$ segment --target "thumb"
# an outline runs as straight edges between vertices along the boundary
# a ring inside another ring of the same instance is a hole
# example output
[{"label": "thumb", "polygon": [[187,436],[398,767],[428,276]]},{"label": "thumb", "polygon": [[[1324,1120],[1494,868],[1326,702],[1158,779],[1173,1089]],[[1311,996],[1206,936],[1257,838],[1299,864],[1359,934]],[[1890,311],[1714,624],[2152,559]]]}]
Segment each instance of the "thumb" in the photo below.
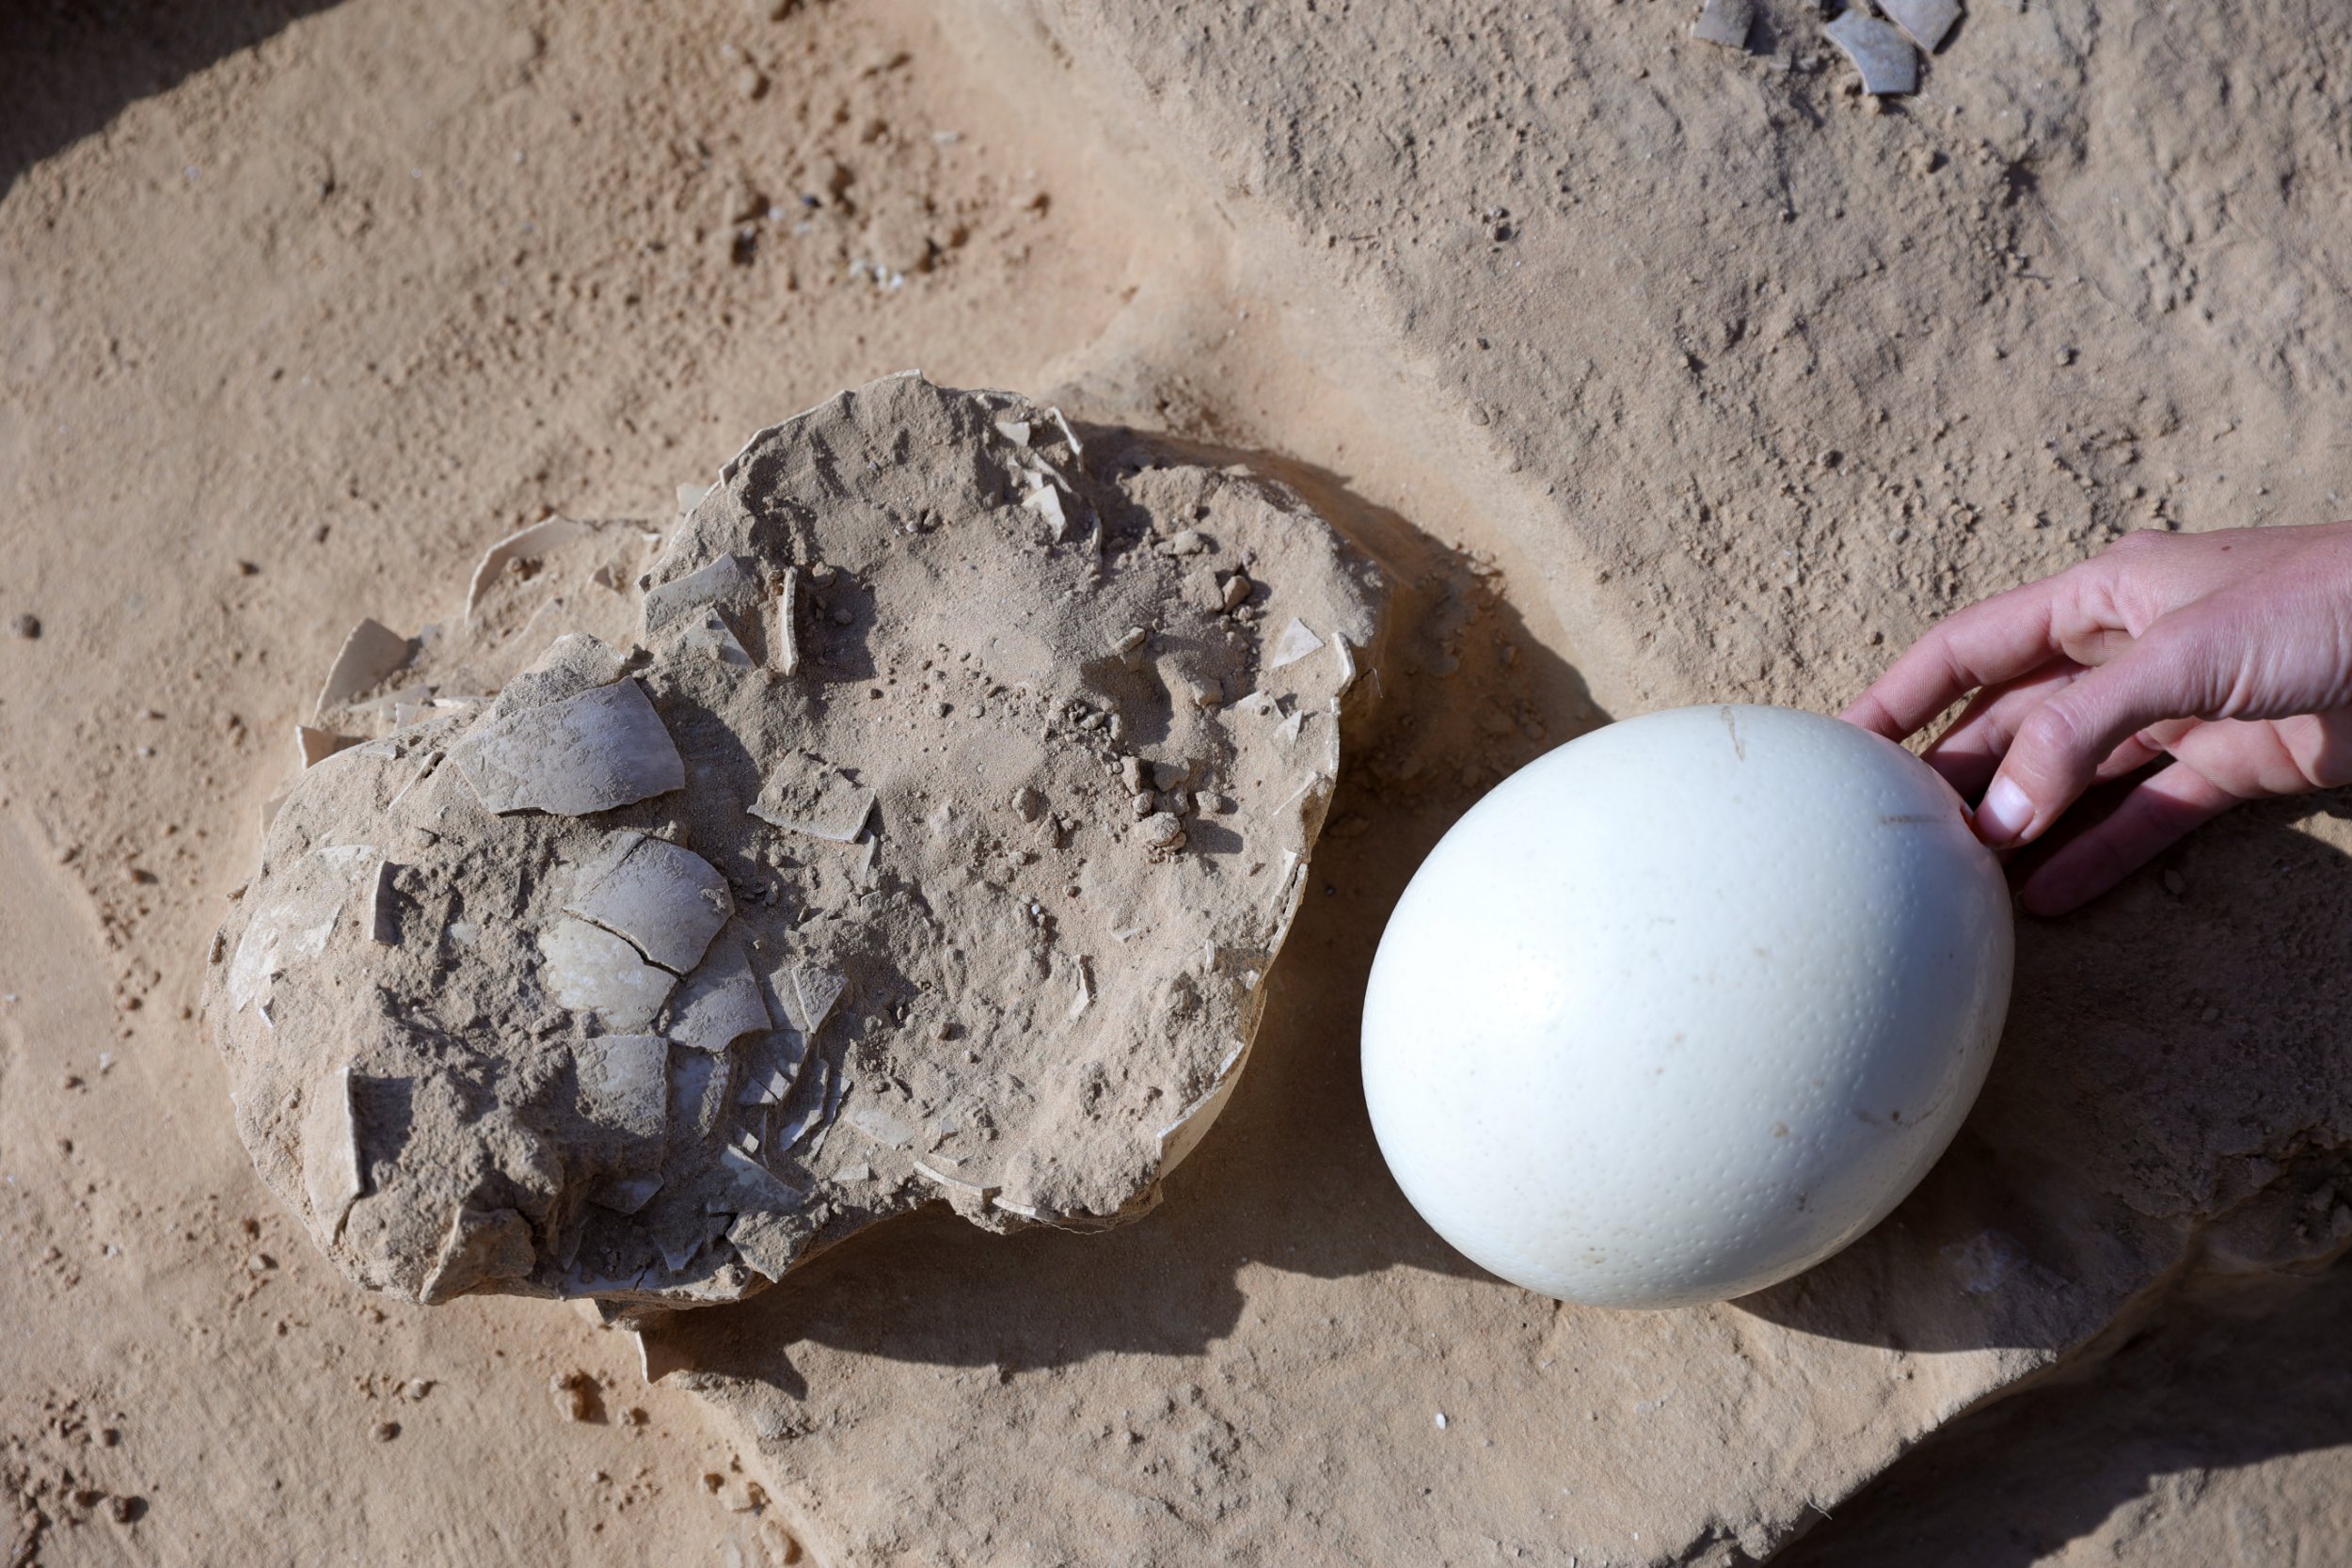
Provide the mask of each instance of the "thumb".
[{"label": "thumb", "polygon": [[2198,716],[2213,705],[2210,641],[2192,627],[2159,622],[2120,657],[2083,674],[2047,699],[2025,718],[1975,814],[1977,832],[1985,844],[1997,848],[2029,842],[2044,832],[2093,782],[2102,761],[2139,730],[2167,720]]}]

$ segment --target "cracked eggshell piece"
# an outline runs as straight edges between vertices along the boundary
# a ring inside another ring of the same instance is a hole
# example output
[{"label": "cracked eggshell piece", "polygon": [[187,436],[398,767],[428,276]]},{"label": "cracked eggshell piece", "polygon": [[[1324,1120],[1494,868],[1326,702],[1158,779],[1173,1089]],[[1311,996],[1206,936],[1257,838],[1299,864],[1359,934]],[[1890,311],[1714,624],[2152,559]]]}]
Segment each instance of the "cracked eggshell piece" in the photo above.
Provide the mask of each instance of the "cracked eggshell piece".
[{"label": "cracked eggshell piece", "polygon": [[1322,640],[1300,619],[1294,617],[1283,627],[1263,656],[1263,667],[1269,671],[1281,669],[1301,660],[1324,646]]},{"label": "cracked eggshell piece", "polygon": [[1593,1306],[1658,1308],[1728,1299],[1765,1288],[1821,1261],[1867,1231],[1919,1181],[1957,1132],[1987,1073],[2008,1005],[2013,935],[2006,882],[1945,782],[1904,749],[1838,721],[1781,708],[1719,705],[1661,712],[1607,726],[1550,752],[1506,780],[1454,826],[1415,875],[1385,929],[1366,994],[1361,1054],[1370,1117],[1391,1171],[1422,1216],[1470,1259],[1526,1289]]},{"label": "cracked eggshell piece", "polygon": [[245,929],[227,976],[226,991],[233,1006],[240,1010],[267,996],[277,977],[293,966],[321,954],[361,877],[378,857],[371,846],[348,845],[318,847],[299,859],[274,883],[271,899]]},{"label": "cracked eggshell piece", "polygon": [[1753,24],[1753,0],[1707,0],[1692,30],[1692,36],[1698,40],[1732,49],[1743,49]]},{"label": "cracked eggshell piece", "polygon": [[590,533],[590,525],[559,517],[550,517],[528,526],[495,544],[485,554],[471,576],[466,601],[466,616],[470,620],[492,586],[511,562],[530,560]]},{"label": "cracked eggshell piece", "polygon": [[1932,54],[1961,16],[1959,0],[1879,0],[1881,10],[1925,52]]},{"label": "cracked eggshell piece", "polygon": [[407,663],[416,646],[412,641],[372,619],[362,620],[348,635],[324,684],[315,705],[321,712],[346,703],[376,688]]},{"label": "cracked eggshell piece", "polygon": [[596,1018],[606,1029],[624,1034],[634,1034],[648,1027],[678,982],[678,975],[646,961],[628,941],[585,920],[564,917],[540,932],[537,941],[544,962],[541,980],[556,1002],[569,1011]]},{"label": "cracked eggshell piece", "polygon": [[1874,95],[1908,94],[1916,88],[1917,57],[1911,40],[1894,26],[1869,16],[1858,8],[1848,10],[1825,26],[1823,32],[1853,62],[1861,75],[1865,90]]},{"label": "cracked eggshell piece", "polygon": [[646,958],[678,974],[693,970],[734,908],[724,879],[698,854],[667,841],[626,830],[612,834],[596,863],[582,868],[576,892],[566,910],[628,939]]},{"label": "cracked eggshell piece", "polygon": [[702,959],[673,994],[668,1032],[670,1039],[694,1050],[722,1053],[744,1035],[766,1032],[774,1026],[755,975],[734,937],[723,935],[711,943]]},{"label": "cracked eggshell piece", "polygon": [[676,625],[701,625],[703,612],[722,610],[747,612],[756,609],[759,589],[735,555],[724,555],[691,573],[661,584],[646,593],[643,608],[643,622],[647,637],[657,637]]},{"label": "cracked eggshell piece", "polygon": [[683,760],[662,721],[636,680],[623,679],[551,702],[507,714],[470,731],[453,751],[452,758],[487,810],[502,814],[531,809],[576,816],[613,809],[684,787]]},{"label": "cracked eggshell piece", "polygon": [[300,1149],[305,1189],[314,1220],[331,1237],[339,1232],[351,1208],[364,1191],[358,1127],[353,1109],[348,1064],[335,1069],[312,1085],[306,1100],[300,1133]]},{"label": "cracked eggshell piece", "polygon": [[875,790],[858,784],[818,758],[805,753],[785,759],[767,778],[757,800],[749,809],[750,814],[771,825],[829,842],[850,843],[862,832],[877,800]]}]

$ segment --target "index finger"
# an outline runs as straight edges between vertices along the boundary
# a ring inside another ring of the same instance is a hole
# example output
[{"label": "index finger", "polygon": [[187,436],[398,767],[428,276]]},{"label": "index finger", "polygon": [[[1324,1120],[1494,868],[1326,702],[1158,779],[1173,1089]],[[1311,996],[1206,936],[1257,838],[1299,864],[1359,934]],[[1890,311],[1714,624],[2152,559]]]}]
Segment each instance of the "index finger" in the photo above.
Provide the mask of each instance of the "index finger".
[{"label": "index finger", "polygon": [[2035,671],[2062,652],[2055,635],[2055,610],[2065,573],[2003,592],[1952,614],[1927,632],[1839,716],[1846,721],[1899,742],[1969,691],[2015,679]]}]

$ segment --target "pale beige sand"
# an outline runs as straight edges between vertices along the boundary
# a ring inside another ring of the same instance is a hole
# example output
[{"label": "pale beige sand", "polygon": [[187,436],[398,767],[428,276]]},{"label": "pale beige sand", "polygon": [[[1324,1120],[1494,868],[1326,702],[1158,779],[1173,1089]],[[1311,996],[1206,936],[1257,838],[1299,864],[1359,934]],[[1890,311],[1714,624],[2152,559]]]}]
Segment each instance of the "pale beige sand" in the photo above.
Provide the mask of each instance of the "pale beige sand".
[{"label": "pale beige sand", "polygon": [[[1152,110],[1089,131],[1120,36],[1063,19],[1096,53],[1069,71],[1009,12],[962,13],[952,42],[913,4],[706,8],[662,22],[548,6],[413,11],[360,1],[100,31],[11,18],[6,70],[37,86],[0,123],[0,618],[38,615],[40,637],[0,641],[0,1194],[11,1375],[0,1380],[0,1456],[28,1561],[788,1560],[782,1514],[908,1521],[910,1551],[1024,1508],[1020,1477],[1107,1460],[1088,1511],[1037,1521],[1116,1554],[1170,1513],[1257,1514],[1265,1542],[1426,1544],[1425,1516],[1387,1480],[1419,1468],[1537,1515],[1564,1484],[1641,1498],[1664,1473],[1624,1436],[1567,1444],[1535,1400],[1477,1402],[1586,1334],[1462,1269],[1414,1224],[1372,1158],[1351,1077],[1352,977],[1415,852],[1498,774],[1613,708],[1708,694],[1833,701],[1938,610],[2077,556],[2121,526],[2318,518],[2334,504],[2345,310],[2330,261],[2342,119],[2309,52],[2326,16],[2285,5],[2088,25],[1990,4],[1946,44],[1916,111],[1872,117],[1785,38],[1728,88],[1673,86],[1696,56],[1672,7],[1613,7],[1514,78],[1566,143],[1558,168],[1517,157],[1514,120],[1450,65],[1475,53],[1401,21],[1377,35],[1386,73],[1217,29],[1191,55],[1165,33]],[[334,1278],[249,1173],[189,1013],[218,894],[240,879],[315,680],[355,618],[435,601],[492,539],[544,514],[646,515],[781,411],[914,364],[947,384],[1078,388],[1091,411],[1305,459],[1358,497],[1360,525],[1463,546],[1431,572],[1450,676],[1341,805],[1266,1026],[1280,1043],[1159,1215],[1061,1270],[1073,1286],[984,1359],[928,1315],[971,1300],[1020,1313],[1040,1284],[1024,1246],[917,1217],[741,1320],[792,1327],[833,1410],[955,1393],[926,1442],[998,1441],[1005,1496],[947,1496],[911,1449],[856,1491],[755,1497],[752,1426],[704,1430],[690,1400],[633,1383],[619,1338],[533,1304],[373,1307]],[[2042,932],[2033,1028],[1988,1099],[1979,1150],[2058,1146],[2102,1104],[2150,1132],[2089,1148],[2090,1183],[2171,1223],[2263,1186],[2272,1131],[2302,1115],[2333,1144],[2344,831],[2329,805],[2268,810],[2209,834],[2089,918]],[[1711,204],[1710,169],[1786,166],[1802,176],[1761,277],[1677,272],[1681,249],[1764,241]],[[1807,1449],[1850,1488],[1892,1449],[1855,1396],[1825,1386],[1796,1434],[1759,1405],[1751,1460]],[[2112,1477],[2039,1515],[2153,1564],[2212,1561],[2216,1537],[2188,1506],[2108,1523]],[[2293,1435],[2242,1446],[2275,1535],[2330,1518],[2343,1467]],[[1410,160],[1334,94],[1425,83]],[[1254,1421],[1341,1433],[1369,1404],[1394,1417],[1360,1451],[1266,1450]],[[1344,172],[1283,161],[1285,105],[1354,152]],[[1295,93],[1188,97],[1186,71],[1286,71]],[[1561,187],[1577,214],[1486,214],[1510,182]],[[573,1422],[548,1378],[599,1373],[607,1422]],[[1101,1406],[1069,1370],[1117,1360],[1138,1397]],[[1244,1400],[1223,1375],[1237,1353],[1270,1360]],[[2004,1544],[2012,1560],[2070,1560],[2057,1536]],[[1256,1479],[1327,1460],[1328,1490]],[[872,1358],[881,1332],[955,1354]],[[1160,180],[1155,156],[1196,171],[1209,202]],[[1422,1388],[1458,1388],[1442,1439]],[[1760,72],[1796,66],[1795,115]],[[1633,1377],[1610,1424],[1658,1392]],[[1473,1517],[1446,1549],[1488,1552]]]}]

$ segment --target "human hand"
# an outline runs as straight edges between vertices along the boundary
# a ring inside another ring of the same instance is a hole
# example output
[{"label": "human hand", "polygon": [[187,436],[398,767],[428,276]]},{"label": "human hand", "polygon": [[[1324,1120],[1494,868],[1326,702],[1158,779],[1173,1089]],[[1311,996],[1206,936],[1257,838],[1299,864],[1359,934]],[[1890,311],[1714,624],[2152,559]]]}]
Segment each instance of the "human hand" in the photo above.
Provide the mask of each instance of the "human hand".
[{"label": "human hand", "polygon": [[1925,755],[1965,799],[1976,800],[1975,829],[1986,845],[2001,850],[2037,840],[2089,786],[2130,775],[2165,754],[2174,759],[2130,788],[2113,812],[2059,847],[2026,879],[2020,896],[2031,913],[2060,914],[2101,894],[2194,828],[2239,801],[2352,784],[2352,523],[2233,530],[2198,534],[2133,533],[2085,563],[1979,602],[1944,620],[1897,660],[1841,718],[1899,741],[1966,693],[1977,695]]}]

